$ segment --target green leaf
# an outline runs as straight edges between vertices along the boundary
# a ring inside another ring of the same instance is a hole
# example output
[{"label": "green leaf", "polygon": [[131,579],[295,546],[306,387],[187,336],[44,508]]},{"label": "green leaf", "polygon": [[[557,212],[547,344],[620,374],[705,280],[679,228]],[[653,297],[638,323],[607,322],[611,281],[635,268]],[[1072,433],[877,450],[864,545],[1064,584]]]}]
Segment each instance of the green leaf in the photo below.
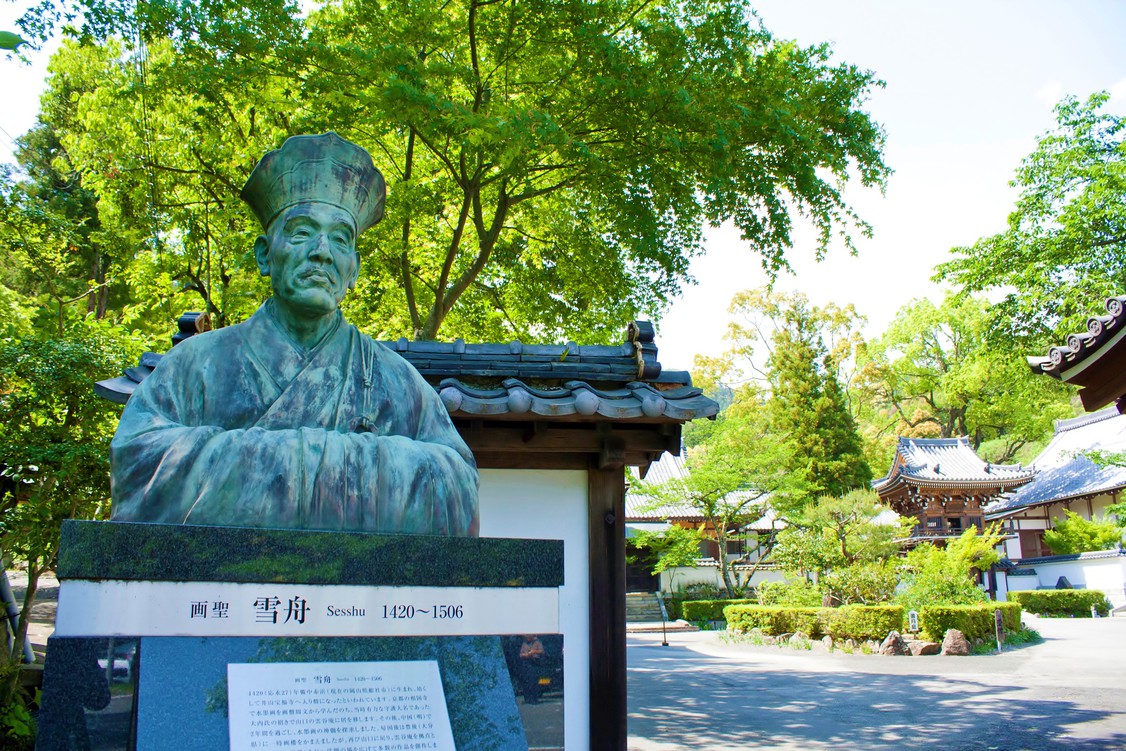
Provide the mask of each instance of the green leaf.
[{"label": "green leaf", "polygon": [[14,51],[18,50],[19,46],[29,44],[29,42],[14,32],[6,31],[0,31],[0,50],[5,50]]}]

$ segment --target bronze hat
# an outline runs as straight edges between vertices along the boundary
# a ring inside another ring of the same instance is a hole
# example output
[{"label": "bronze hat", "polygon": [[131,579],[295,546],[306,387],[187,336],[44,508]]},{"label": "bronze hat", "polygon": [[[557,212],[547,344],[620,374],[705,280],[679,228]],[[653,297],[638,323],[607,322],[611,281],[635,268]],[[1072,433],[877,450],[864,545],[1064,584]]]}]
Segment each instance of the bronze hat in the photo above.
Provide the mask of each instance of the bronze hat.
[{"label": "bronze hat", "polygon": [[333,131],[318,135],[299,135],[288,138],[281,147],[264,155],[251,174],[240,194],[258,218],[264,230],[279,213],[299,203],[319,202],[336,206],[348,212],[355,221],[357,235],[377,223],[382,218],[386,191],[384,179],[366,150],[342,138]]}]

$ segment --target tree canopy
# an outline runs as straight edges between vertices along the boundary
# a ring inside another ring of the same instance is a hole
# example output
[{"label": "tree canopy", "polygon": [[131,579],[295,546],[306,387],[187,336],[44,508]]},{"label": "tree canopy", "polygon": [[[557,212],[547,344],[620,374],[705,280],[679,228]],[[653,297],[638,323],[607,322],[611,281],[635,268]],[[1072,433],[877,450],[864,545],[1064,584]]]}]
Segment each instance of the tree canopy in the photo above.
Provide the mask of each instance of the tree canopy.
[{"label": "tree canopy", "polygon": [[828,45],[805,47],[772,37],[744,0],[578,2],[466,0],[444,5],[356,0],[324,6],[305,16],[279,0],[258,0],[248,5],[150,2],[64,6],[47,0],[22,23],[26,34],[36,39],[71,12],[84,23],[84,43],[65,45],[56,58],[48,101],[71,101],[76,117],[51,123],[84,187],[95,192],[101,228],[126,246],[112,279],[129,283],[134,306],[161,300],[164,316],[204,304],[221,323],[240,319],[263,290],[246,258],[254,228],[236,196],[256,158],[290,134],[333,129],[370,150],[390,182],[387,217],[363,244],[364,272],[348,312],[360,325],[381,336],[555,339],[607,340],[634,316],[655,314],[688,279],[688,261],[700,251],[703,225],[732,221],[771,274],[785,268],[797,216],[817,226],[819,257],[835,239],[869,231],[840,193],[846,180],[881,187],[889,171],[882,161],[883,132],[862,108],[876,81],[870,72],[834,60]]},{"label": "tree canopy", "polygon": [[[940,306],[924,299],[904,305],[883,335],[864,344],[860,349],[859,392],[868,409],[865,417],[877,427],[876,436],[953,437],[968,436],[976,452],[987,442],[991,461],[1010,462],[1024,445],[1038,440],[1051,431],[1054,420],[1071,416],[1067,389],[1054,381],[1033,375],[1017,350],[987,336],[991,320],[988,303],[973,296],[948,294]],[[892,446],[887,446],[886,461],[890,461]]]},{"label": "tree canopy", "polygon": [[1005,296],[993,309],[997,330],[1021,339],[1027,346],[1044,347],[1053,336],[1083,329],[1087,317],[1102,307],[1103,300],[1126,289],[1126,137],[1126,120],[1103,110],[1110,96],[1099,92],[1082,101],[1070,96],[1056,106],[1057,125],[1039,139],[1036,149],[1024,159],[1011,185],[1021,190],[1005,231],[979,240],[970,247],[953,248],[954,259],[938,267],[935,279],[951,281],[970,292],[999,291]]}]

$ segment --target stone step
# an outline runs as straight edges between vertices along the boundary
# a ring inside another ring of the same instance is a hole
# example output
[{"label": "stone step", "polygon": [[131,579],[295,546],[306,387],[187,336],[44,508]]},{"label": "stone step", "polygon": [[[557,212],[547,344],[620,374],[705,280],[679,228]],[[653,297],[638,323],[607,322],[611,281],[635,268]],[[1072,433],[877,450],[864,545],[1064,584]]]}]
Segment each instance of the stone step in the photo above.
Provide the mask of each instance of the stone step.
[{"label": "stone step", "polygon": [[626,595],[626,622],[634,622],[661,621],[660,605],[655,594],[647,593],[632,593]]}]

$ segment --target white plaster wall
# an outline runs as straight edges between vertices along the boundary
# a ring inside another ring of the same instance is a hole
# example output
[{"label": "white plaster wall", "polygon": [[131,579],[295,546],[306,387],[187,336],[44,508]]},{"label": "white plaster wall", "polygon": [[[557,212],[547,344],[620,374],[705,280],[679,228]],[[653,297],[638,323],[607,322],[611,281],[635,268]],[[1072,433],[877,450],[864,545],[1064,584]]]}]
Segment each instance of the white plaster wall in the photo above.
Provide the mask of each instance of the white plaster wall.
[{"label": "white plaster wall", "polygon": [[[717,587],[723,587],[722,579],[717,565],[709,566],[704,565],[696,567],[678,567],[667,569],[660,574],[660,588],[663,593],[674,593],[694,584],[705,584]],[[751,580],[751,585],[757,585],[769,581],[783,581],[785,577],[781,570],[757,570]],[[746,574],[740,571],[740,577]]]},{"label": "white plaster wall", "polygon": [[1027,577],[1014,578],[1007,586],[1012,589],[1027,589],[1031,587],[1054,589],[1059,577],[1064,576],[1075,587],[1102,591],[1110,601],[1114,609],[1126,605],[1126,557],[1117,557],[1091,560],[1075,560],[1050,563],[1037,563],[1034,567],[1037,574],[1037,578]]},{"label": "white plaster wall", "polygon": [[480,533],[482,537],[537,539],[560,539],[564,541],[564,583],[559,596],[560,627],[564,637],[564,742],[568,751],[586,751],[589,747],[589,575],[588,552],[588,474],[581,470],[487,470],[480,471]]}]

